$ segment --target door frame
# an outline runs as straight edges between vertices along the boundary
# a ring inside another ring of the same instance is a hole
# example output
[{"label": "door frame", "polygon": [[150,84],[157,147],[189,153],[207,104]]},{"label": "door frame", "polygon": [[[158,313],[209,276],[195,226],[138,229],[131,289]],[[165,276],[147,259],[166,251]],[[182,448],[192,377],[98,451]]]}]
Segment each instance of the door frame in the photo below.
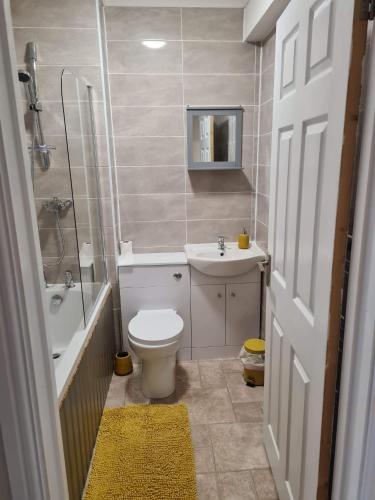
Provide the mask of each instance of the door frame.
[{"label": "door frame", "polygon": [[360,150],[360,155],[350,270],[341,380],[336,451],[332,499],[343,500],[371,498],[370,490],[373,495],[373,480],[375,469],[375,421],[372,410],[375,406],[375,339],[374,335],[375,315],[375,289],[373,285],[375,278],[374,252],[375,246],[375,233],[368,229],[375,227],[375,183],[374,160],[375,148],[374,125],[375,99],[375,39],[373,30],[368,52],[368,74],[364,84],[366,95],[364,103],[364,120]]},{"label": "door frame", "polygon": [[68,496],[51,347],[48,339],[45,319],[42,262],[27,150],[20,104],[21,95],[17,79],[17,69],[9,0],[1,0],[0,5],[0,235],[0,363],[1,369],[0,402],[0,479],[11,499],[67,500]]}]

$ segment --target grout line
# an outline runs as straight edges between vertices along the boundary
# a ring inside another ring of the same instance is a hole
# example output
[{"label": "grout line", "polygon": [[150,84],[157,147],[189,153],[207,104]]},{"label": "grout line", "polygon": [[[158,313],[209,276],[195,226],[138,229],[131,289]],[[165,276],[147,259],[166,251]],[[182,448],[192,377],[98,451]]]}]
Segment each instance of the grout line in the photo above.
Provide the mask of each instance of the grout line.
[{"label": "grout line", "polygon": [[203,76],[207,77],[214,76],[223,76],[221,77],[229,76],[231,77],[244,76],[248,77],[251,76],[257,77],[257,73],[246,73],[248,72],[242,73],[231,73],[227,72],[221,73],[217,72],[203,73],[194,73],[172,72],[164,72],[160,73],[156,72],[108,72],[109,76],[115,75],[122,76],[163,76]]},{"label": "grout line", "polygon": [[[171,42],[177,42],[184,43],[182,42],[197,43],[230,43],[234,44],[245,45],[242,41],[230,40],[221,40],[217,39],[209,40],[204,40],[184,39],[181,35],[181,38],[179,39],[152,38],[153,41],[165,41],[166,43]],[[141,43],[145,39],[108,39],[107,42],[124,42]]]},{"label": "grout line", "polygon": [[97,31],[97,27],[82,27],[62,26],[14,26],[11,28],[15,29],[36,30],[66,30],[88,30]]}]

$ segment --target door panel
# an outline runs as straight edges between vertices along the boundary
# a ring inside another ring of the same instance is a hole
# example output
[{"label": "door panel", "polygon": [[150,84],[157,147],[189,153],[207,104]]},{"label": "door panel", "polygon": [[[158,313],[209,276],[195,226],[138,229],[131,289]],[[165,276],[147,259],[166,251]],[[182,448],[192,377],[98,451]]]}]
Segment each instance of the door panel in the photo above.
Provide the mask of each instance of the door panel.
[{"label": "door panel", "polygon": [[260,289],[259,284],[253,283],[246,284],[230,284],[226,285],[226,345],[241,346],[245,340],[251,337],[257,337],[259,333],[260,309]]},{"label": "door panel", "polygon": [[225,346],[225,285],[200,285],[191,287],[191,305],[192,327],[192,347],[198,347]]},{"label": "door panel", "polygon": [[269,250],[272,256],[271,283],[267,291],[265,416],[264,424],[266,448],[281,499],[316,500],[318,480],[320,441],[332,268],[346,103],[351,51],[354,0],[292,0],[277,23],[270,199]]}]

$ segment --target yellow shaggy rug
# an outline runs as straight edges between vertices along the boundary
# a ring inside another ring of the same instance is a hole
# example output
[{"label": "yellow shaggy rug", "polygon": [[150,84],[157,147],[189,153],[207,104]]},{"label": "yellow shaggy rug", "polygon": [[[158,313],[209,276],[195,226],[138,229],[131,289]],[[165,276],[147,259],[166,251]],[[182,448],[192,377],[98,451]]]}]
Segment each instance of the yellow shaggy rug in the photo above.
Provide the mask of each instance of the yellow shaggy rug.
[{"label": "yellow shaggy rug", "polygon": [[104,410],[100,426],[90,475],[84,500],[125,500],[129,499],[146,500],[196,500],[197,496],[196,489],[194,457],[187,409],[184,404],[176,405],[131,405],[124,407]]}]

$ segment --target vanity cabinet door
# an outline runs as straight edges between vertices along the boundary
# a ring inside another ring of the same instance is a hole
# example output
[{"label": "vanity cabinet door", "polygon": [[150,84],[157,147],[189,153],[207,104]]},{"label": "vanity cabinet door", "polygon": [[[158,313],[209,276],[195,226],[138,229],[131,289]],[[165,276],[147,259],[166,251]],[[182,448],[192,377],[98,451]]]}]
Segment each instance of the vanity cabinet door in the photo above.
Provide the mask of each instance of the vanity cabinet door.
[{"label": "vanity cabinet door", "polygon": [[258,283],[248,283],[244,284],[228,284],[226,291],[226,345],[241,346],[246,339],[259,336],[260,306],[260,287]]},{"label": "vanity cabinet door", "polygon": [[192,325],[192,347],[198,347],[225,346],[225,285],[201,285],[191,287],[191,303]]}]

